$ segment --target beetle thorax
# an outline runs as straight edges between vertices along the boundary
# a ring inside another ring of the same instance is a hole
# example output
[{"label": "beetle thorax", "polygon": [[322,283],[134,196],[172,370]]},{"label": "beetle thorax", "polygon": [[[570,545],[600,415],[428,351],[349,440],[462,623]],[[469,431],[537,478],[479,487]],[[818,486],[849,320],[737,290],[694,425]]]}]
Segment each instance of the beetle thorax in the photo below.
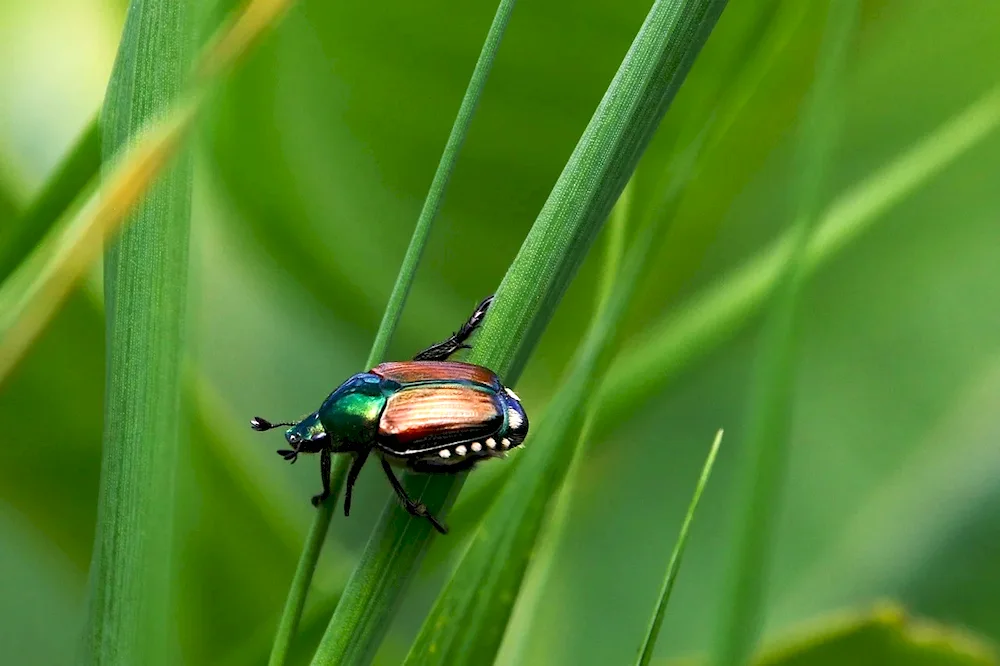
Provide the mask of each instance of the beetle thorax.
[{"label": "beetle thorax", "polygon": [[327,434],[331,438],[334,450],[345,451],[371,445],[376,436],[380,416],[385,406],[386,401],[380,377],[369,373],[365,373],[353,376],[339,387],[326,399],[318,412],[319,417]]}]

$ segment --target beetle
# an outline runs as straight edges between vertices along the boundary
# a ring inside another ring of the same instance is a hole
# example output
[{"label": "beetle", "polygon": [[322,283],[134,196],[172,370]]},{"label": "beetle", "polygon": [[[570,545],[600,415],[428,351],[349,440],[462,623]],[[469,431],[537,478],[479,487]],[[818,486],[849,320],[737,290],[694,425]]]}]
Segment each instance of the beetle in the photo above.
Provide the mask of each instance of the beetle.
[{"label": "beetle", "polygon": [[424,517],[443,535],[448,529],[421,504],[410,499],[393,470],[393,465],[424,473],[455,473],[471,469],[485,459],[505,456],[507,451],[522,445],[529,429],[528,418],[516,393],[502,384],[495,373],[482,366],[448,360],[457,350],[472,348],[466,342],[483,320],[493,300],[492,294],[481,302],[467,321],[451,336],[417,354],[412,361],[382,363],[366,372],[353,375],[331,393],[317,410],[297,422],[272,423],[260,417],[251,418],[251,427],[258,432],[290,425],[284,435],[290,448],[276,451],[287,461],[293,464],[301,453],[320,453],[322,492],[311,499],[315,507],[329,496],[332,454],[353,454],[345,485],[344,514],[349,516],[353,486],[369,455],[374,451],[395,493],[411,516]]}]

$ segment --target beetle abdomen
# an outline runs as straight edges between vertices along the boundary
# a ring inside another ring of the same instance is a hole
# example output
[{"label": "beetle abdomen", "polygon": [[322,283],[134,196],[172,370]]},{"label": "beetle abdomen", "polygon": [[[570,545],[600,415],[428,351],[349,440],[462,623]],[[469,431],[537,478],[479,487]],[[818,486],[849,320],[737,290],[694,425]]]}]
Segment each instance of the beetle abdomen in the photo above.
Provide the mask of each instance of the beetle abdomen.
[{"label": "beetle abdomen", "polygon": [[391,452],[408,456],[435,449],[447,444],[464,442],[493,435],[503,427],[505,420],[503,406],[495,393],[457,384],[451,385],[412,386],[399,391],[389,397],[379,423],[379,444]]}]

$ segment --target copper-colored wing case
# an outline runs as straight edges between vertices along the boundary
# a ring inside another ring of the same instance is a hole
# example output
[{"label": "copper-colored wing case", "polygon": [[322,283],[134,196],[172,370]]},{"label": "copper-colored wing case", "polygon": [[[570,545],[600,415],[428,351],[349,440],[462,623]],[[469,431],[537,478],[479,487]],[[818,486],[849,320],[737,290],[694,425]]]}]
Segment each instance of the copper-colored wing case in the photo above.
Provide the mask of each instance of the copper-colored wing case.
[{"label": "copper-colored wing case", "polygon": [[499,390],[500,386],[497,376],[487,368],[467,363],[446,361],[406,361],[381,363],[370,371],[386,379],[397,381],[402,385],[416,384],[423,382],[446,382],[467,381]]},{"label": "copper-colored wing case", "polygon": [[494,393],[471,386],[451,385],[432,385],[424,387],[418,385],[405,388],[389,397],[379,423],[378,445],[394,453],[409,454],[434,449],[443,444],[456,444],[486,438],[496,434],[504,425],[505,420],[500,398]]}]

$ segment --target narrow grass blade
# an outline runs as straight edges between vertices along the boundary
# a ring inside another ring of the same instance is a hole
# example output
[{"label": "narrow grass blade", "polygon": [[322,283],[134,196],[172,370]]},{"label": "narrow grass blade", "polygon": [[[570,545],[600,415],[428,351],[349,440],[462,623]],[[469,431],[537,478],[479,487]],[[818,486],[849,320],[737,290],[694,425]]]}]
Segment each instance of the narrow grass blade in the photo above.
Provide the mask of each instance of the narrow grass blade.
[{"label": "narrow grass blade", "polygon": [[[429,189],[364,369],[373,367],[383,359],[400,317],[433,223],[440,209],[448,183],[494,61],[515,4],[515,0],[501,0],[485,40]],[[331,471],[331,493],[327,500],[319,507],[297,567],[281,618],[269,660],[269,666],[281,666],[286,662],[290,644],[300,620],[308,591],[325,537],[351,462],[351,457],[341,456]]]},{"label": "narrow grass blade", "polygon": [[762,623],[764,590],[776,516],[780,506],[788,450],[795,341],[794,319],[798,298],[806,279],[806,251],[816,217],[823,174],[832,150],[835,127],[838,121],[840,74],[853,34],[858,8],[855,0],[831,2],[818,62],[816,80],[800,127],[796,216],[793,221],[791,250],[779,276],[777,293],[761,334],[759,362],[753,377],[746,454],[741,468],[742,474],[735,529],[736,541],[719,629],[712,648],[712,663],[722,666],[738,666],[749,661]]},{"label": "narrow grass blade", "polygon": [[297,631],[306,602],[307,597],[334,512],[338,504],[338,499],[346,481],[350,458],[337,460],[331,472],[330,496],[318,507],[297,565],[279,622],[268,660],[268,666],[280,666],[286,662],[292,641]]},{"label": "narrow grass blade", "polygon": [[586,415],[592,406],[591,391],[609,364],[618,325],[624,315],[677,202],[683,185],[688,181],[706,133],[677,158],[670,189],[664,193],[661,206],[651,211],[635,234],[615,276],[608,296],[601,303],[568,372],[541,422],[527,442],[531,454],[518,452],[518,469],[480,525],[471,544],[430,612],[407,658],[407,666],[421,666],[494,662],[545,520],[547,506],[566,477],[588,435]]},{"label": "narrow grass blade", "polygon": [[[588,440],[593,426],[594,404],[588,404],[576,451],[567,467],[565,478],[551,500],[546,523],[543,525],[533,552],[531,564],[521,584],[516,609],[512,609],[506,636],[493,663],[497,664],[520,663],[524,660],[522,653],[531,635],[530,628],[534,626],[536,602],[555,565],[555,550],[565,528],[569,505],[580,470],[582,458],[581,450]],[[605,309],[613,293],[626,251],[626,237],[633,208],[634,174],[621,194],[606,224],[604,253],[599,282],[597,286],[593,319],[597,318]],[[516,466],[497,466],[506,476],[511,476]],[[492,503],[484,505],[480,515],[487,515]],[[468,490],[458,501],[460,507],[468,495]],[[494,497],[502,497],[502,486]]]},{"label": "narrow grass blade", "polygon": [[96,117],[87,127],[29,207],[14,219],[10,226],[4,229],[0,238],[0,281],[5,280],[42,240],[63,214],[96,174],[100,163],[100,131]]},{"label": "narrow grass blade", "polygon": [[[97,531],[91,565],[88,621],[81,664],[165,664],[173,661],[171,578],[175,468],[179,450],[181,371],[185,326],[192,167],[189,155],[167,168],[130,217],[129,223],[108,249],[105,262],[105,293],[108,351],[102,467]],[[108,164],[140,133],[150,118],[166,113],[179,97],[189,70],[193,46],[193,8],[192,4],[139,0],[131,5],[102,113],[103,157]]]},{"label": "narrow grass blade", "polygon": [[0,287],[0,382],[5,378],[58,308],[77,280],[100,254],[103,239],[113,234],[134,206],[177,152],[193,118],[191,107],[182,107],[149,131],[131,150],[127,158],[109,175],[103,188],[80,212],[55,228],[52,234]]},{"label": "narrow grass blade", "polygon": [[[781,270],[791,251],[793,232],[789,231],[770,246],[687,301],[629,344],[613,365],[600,391],[601,404],[598,430],[625,419],[630,411],[643,404],[642,396],[655,394],[686,369],[734,336],[757,314],[776,287]],[[881,215],[914,192],[988,137],[1000,126],[1000,88],[994,88],[908,150],[836,198],[821,216],[806,248],[805,267],[808,275],[812,275],[881,219]]]},{"label": "narrow grass blade", "polygon": [[[527,358],[620,193],[726,3],[722,0],[656,1],[502,283],[468,360],[494,369],[510,385],[514,385]],[[314,658],[314,664],[360,664],[371,659],[430,539],[428,522],[413,519],[394,503],[388,504],[347,587]],[[405,479],[411,493],[438,515],[454,500],[464,477],[434,478],[412,476]]]},{"label": "narrow grass blade", "polygon": [[699,502],[712,470],[723,435],[721,428],[717,433],[705,463],[680,530],[678,539],[670,558],[656,609],[650,621],[637,663],[640,666],[648,666],[652,657],[668,603],[681,562],[686,544],[687,537]]},{"label": "narrow grass blade", "polygon": [[372,354],[373,359],[380,359],[384,356],[398,321],[433,222],[441,207],[446,189],[471,122],[497,53],[515,4],[515,0],[501,0],[498,6],[435,173],[427,196],[424,202],[376,337]]}]

